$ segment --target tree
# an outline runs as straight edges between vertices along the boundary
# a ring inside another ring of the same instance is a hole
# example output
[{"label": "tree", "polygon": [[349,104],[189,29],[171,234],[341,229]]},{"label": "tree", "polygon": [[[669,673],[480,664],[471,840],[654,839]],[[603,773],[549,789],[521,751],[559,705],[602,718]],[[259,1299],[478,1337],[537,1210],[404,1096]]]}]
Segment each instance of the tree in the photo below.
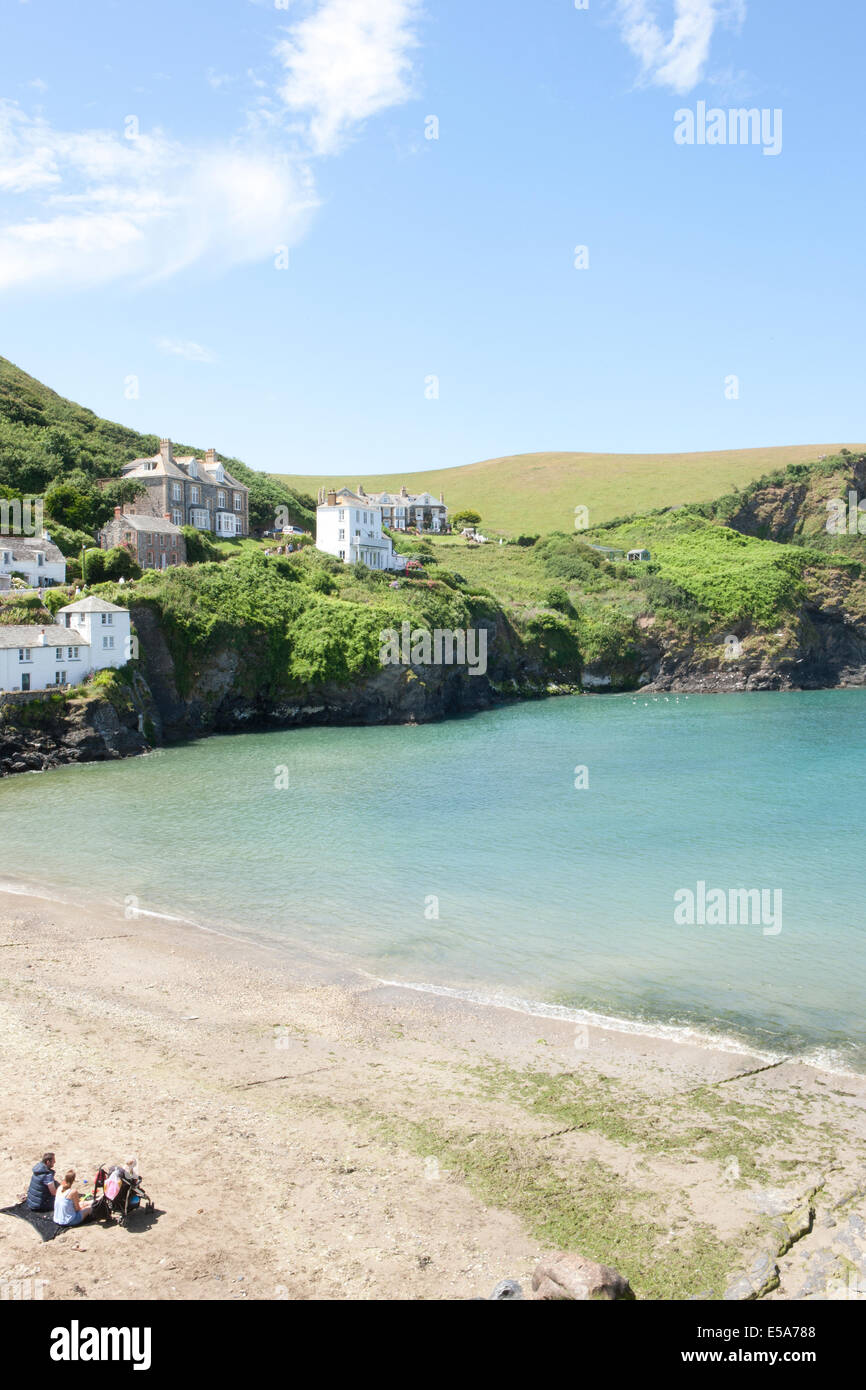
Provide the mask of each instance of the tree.
[{"label": "tree", "polygon": [[83,555],[83,578],[85,583],[92,584],[103,582],[105,578],[105,552],[98,548],[92,548],[85,551]]},{"label": "tree", "polygon": [[122,577],[127,580],[141,578],[142,571],[129,549],[123,546],[112,548],[105,552],[104,563],[104,576],[105,580],[117,581]]},{"label": "tree", "polygon": [[453,514],[451,519],[452,525],[457,528],[472,527],[480,525],[482,519],[480,513],[473,509],[466,509],[460,510]]}]

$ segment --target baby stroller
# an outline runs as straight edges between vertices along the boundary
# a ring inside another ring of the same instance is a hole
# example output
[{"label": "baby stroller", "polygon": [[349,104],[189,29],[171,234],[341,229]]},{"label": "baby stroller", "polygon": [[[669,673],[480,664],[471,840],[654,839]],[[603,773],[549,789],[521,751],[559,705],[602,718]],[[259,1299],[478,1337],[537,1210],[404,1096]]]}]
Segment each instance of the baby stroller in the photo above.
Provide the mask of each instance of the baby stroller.
[{"label": "baby stroller", "polygon": [[102,1199],[102,1214],[112,1219],[116,1214],[119,1226],[125,1226],[130,1215],[137,1213],[154,1211],[154,1203],[143,1189],[142,1181],[131,1160],[129,1168],[119,1164],[100,1166],[94,1181],[94,1200]]}]

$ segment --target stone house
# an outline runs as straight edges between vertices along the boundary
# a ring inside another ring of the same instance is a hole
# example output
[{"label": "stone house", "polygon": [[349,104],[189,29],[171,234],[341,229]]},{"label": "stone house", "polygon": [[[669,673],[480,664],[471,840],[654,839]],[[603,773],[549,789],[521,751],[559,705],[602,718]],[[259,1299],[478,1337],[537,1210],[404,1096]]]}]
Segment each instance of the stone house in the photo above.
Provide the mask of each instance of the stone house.
[{"label": "stone house", "polygon": [[249,488],[228,473],[212,448],[201,458],[192,455],[174,457],[171,440],[162,439],[158,454],[151,458],[134,460],[122,469],[122,477],[143,483],[148,492],[124,508],[125,515],[136,514],[167,518],[177,527],[190,525],[224,539],[249,535]]},{"label": "stone house", "polygon": [[129,549],[141,568],[163,570],[169,567],[186,563],[186,540],[180,527],[167,518],[148,514],[141,514],[120,508],[115,508],[114,518],[107,522],[99,534],[100,546],[105,549],[121,546]]}]

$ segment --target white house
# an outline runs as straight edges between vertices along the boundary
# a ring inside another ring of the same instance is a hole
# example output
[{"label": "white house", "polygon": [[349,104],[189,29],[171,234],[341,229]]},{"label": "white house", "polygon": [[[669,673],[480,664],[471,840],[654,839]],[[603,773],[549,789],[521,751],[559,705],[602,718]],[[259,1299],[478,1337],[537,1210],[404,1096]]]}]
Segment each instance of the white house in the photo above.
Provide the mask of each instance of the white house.
[{"label": "white house", "polygon": [[91,596],[61,608],[57,614],[58,623],[65,629],[84,639],[90,650],[90,670],[97,671],[102,669],[123,666],[132,657],[131,630],[131,619],[129,611],[95,596]]},{"label": "white house", "polygon": [[326,553],[333,555],[347,563],[363,562],[374,570],[405,570],[406,559],[395,552],[392,540],[383,534],[381,507],[366,497],[344,489],[320,492],[317,513],[316,548]]},{"label": "white house", "polygon": [[0,689],[7,691],[36,691],[80,682],[93,671],[124,666],[132,655],[130,611],[92,596],[58,611],[56,624],[40,625],[0,625]]},{"label": "white house", "polygon": [[7,691],[44,690],[53,686],[78,683],[91,670],[89,641],[56,625],[0,625],[0,689]]},{"label": "white house", "polygon": [[49,587],[66,582],[66,561],[58,548],[44,532],[41,537],[0,536],[0,575],[10,576],[14,574],[23,575],[34,588]]}]

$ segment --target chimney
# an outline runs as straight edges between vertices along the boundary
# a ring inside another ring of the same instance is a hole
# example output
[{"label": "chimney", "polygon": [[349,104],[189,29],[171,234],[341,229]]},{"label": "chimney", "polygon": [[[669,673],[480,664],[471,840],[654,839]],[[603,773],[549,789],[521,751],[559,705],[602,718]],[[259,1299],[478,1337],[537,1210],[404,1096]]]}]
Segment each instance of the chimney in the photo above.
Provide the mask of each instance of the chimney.
[{"label": "chimney", "polygon": [[211,448],[206,451],[205,461],[207,465],[214,465],[217,461],[216,453],[215,449]]},{"label": "chimney", "polygon": [[40,631],[37,643],[38,646],[43,647],[45,646],[45,631],[43,627]]},{"label": "chimney", "polygon": [[164,519],[171,521],[172,517],[170,512],[166,512],[165,514],[164,512]]},{"label": "chimney", "polygon": [[440,492],[439,499],[440,503],[444,504],[444,494]]},{"label": "chimney", "polygon": [[163,462],[167,463],[173,461],[172,446],[171,439],[165,438],[160,440],[160,456]]},{"label": "chimney", "polygon": [[359,482],[357,488],[357,492],[359,496],[363,497],[366,495],[364,489],[363,485]]},{"label": "chimney", "polygon": [[327,493],[327,506],[336,506],[336,492],[332,491]]}]

